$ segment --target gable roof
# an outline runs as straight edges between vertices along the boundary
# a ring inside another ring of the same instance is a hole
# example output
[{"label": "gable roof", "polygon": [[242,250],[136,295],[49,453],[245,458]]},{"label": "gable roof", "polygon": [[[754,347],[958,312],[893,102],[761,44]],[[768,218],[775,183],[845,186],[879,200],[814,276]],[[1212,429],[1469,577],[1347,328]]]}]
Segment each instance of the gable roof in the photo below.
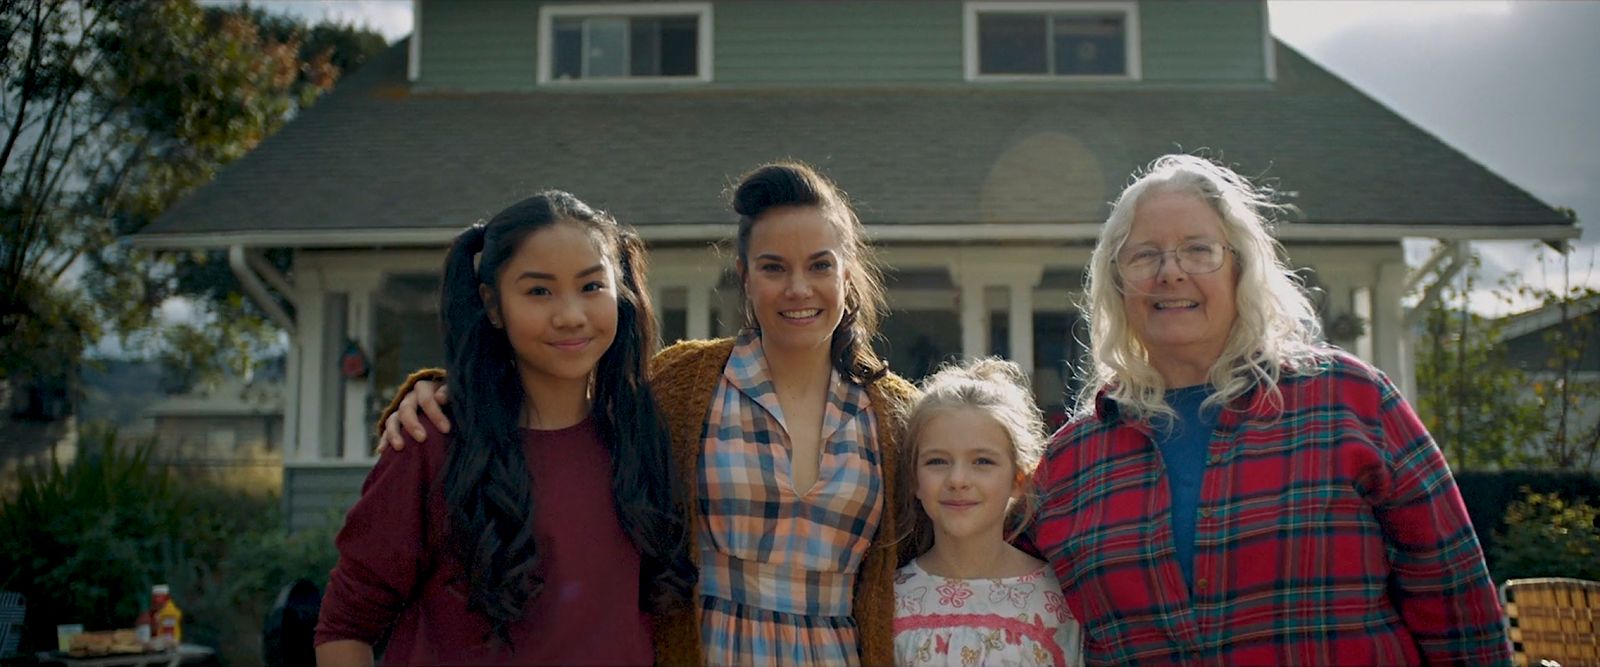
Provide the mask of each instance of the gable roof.
[{"label": "gable roof", "polygon": [[885,240],[972,237],[1092,240],[1129,174],[1164,153],[1208,149],[1242,173],[1274,179],[1305,222],[1281,227],[1282,238],[1367,240],[1403,237],[1552,239],[1578,236],[1574,221],[1409,122],[1279,42],[1276,82],[1222,86],[1142,84],[1092,87],[968,84],[936,86],[807,88],[704,87],[628,92],[459,93],[414,91],[405,78],[407,45],[402,41],[347,78],[331,93],[137,234],[141,245],[180,247],[225,245],[327,247],[445,244],[458,230],[541,188],[563,188],[635,225],[651,241],[695,241],[727,237],[733,220],[721,193],[741,172],[770,159],[793,157],[819,165],[849,191],[872,236]]}]

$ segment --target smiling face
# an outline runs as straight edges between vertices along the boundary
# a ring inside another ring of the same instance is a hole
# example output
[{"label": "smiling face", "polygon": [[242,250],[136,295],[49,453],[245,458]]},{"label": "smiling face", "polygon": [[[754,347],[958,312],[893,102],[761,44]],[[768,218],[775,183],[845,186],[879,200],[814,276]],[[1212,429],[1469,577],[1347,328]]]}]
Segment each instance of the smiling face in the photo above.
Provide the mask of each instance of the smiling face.
[{"label": "smiling face", "polygon": [[[1234,253],[1224,251],[1220,269],[1192,276],[1180,267],[1175,253],[1165,255],[1157,274],[1145,280],[1122,280],[1123,305],[1129,328],[1148,352],[1150,363],[1159,370],[1168,362],[1199,363],[1208,368],[1220,357],[1238,314],[1236,305],[1237,265]],[[1129,234],[1116,255],[1120,263],[1142,253],[1178,250],[1204,242],[1227,244],[1222,219],[1213,208],[1193,195],[1176,192],[1155,192],[1147,196],[1137,207]]]},{"label": "smiling face", "polygon": [[916,497],[931,521],[937,542],[946,544],[973,539],[1001,541],[1004,536],[1004,519],[1011,501],[1020,495],[1022,487],[1013,458],[1011,442],[1006,430],[996,421],[981,411],[969,408],[951,408],[933,414],[918,430],[916,448]]},{"label": "smiling face", "polygon": [[525,387],[555,388],[564,386],[586,391],[590,374],[615,338],[618,318],[616,267],[603,251],[597,237],[579,222],[560,221],[527,235],[512,256],[500,265],[496,295],[486,288],[480,289],[494,325],[504,329],[516,356],[516,363]]},{"label": "smiling face", "polygon": [[792,206],[772,209],[762,214],[751,229],[746,254],[739,266],[745,292],[761,331],[763,345],[770,350],[780,352],[799,352],[829,348],[833,333],[842,318],[848,273],[843,245],[836,227],[817,206]]}]

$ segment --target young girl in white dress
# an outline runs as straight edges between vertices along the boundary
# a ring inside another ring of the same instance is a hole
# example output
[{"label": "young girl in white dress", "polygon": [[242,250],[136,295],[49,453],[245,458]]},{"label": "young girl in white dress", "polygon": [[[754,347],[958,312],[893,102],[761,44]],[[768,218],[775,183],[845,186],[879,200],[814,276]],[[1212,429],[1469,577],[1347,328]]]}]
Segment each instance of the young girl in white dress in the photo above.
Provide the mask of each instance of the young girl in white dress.
[{"label": "young girl in white dress", "polygon": [[1043,452],[1043,423],[1019,366],[1006,360],[982,359],[965,366],[944,368],[923,382],[923,394],[910,414],[905,441],[910,448],[901,496],[901,516],[917,525],[900,533],[913,536],[916,558],[897,571],[894,645],[897,664],[963,666],[1082,665],[1081,628],[1067,608],[1057,579],[1047,564],[1008,543],[1022,532],[1038,504],[1030,480]]}]

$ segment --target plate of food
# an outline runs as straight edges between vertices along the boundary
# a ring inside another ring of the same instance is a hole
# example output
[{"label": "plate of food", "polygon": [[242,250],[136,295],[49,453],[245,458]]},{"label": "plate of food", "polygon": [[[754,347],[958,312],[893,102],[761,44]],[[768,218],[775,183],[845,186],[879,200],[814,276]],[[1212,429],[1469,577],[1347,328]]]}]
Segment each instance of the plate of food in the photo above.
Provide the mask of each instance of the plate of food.
[{"label": "plate of food", "polygon": [[152,647],[138,638],[138,633],[131,628],[110,631],[86,632],[71,637],[68,655],[75,658],[114,655],[135,654],[151,652]]}]

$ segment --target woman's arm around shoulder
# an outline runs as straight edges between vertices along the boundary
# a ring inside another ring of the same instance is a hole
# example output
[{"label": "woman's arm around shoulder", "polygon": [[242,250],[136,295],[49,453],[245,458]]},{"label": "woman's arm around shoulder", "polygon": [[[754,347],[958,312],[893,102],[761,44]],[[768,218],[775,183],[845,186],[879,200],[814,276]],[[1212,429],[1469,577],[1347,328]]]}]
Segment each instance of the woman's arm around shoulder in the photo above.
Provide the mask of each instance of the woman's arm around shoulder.
[{"label": "woman's arm around shoulder", "polygon": [[446,371],[441,368],[426,368],[414,372],[406,378],[377,420],[376,429],[380,436],[377,452],[380,456],[385,450],[404,451],[406,444],[403,434],[409,433],[416,439],[421,440],[427,436],[417,412],[423,413],[435,428],[447,433],[450,427],[442,406],[448,402],[445,383]]}]

